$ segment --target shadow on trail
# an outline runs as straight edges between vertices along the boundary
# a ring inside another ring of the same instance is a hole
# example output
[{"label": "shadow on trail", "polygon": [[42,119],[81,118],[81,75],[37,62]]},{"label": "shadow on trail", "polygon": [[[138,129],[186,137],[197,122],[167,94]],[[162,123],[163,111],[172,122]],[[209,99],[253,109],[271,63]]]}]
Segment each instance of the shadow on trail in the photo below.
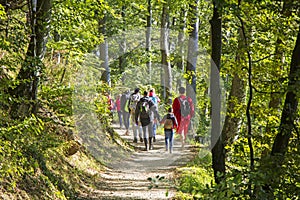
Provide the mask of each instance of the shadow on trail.
[{"label": "shadow on trail", "polygon": [[172,155],[165,150],[165,145],[164,136],[160,135],[156,135],[156,142],[154,142],[154,150],[144,151],[144,142],[132,143],[133,138],[132,133],[128,136],[125,136],[125,130],[119,129],[115,129],[120,135],[123,138],[129,141],[135,148],[135,152],[127,159],[120,160],[117,162],[113,162],[109,165],[112,169],[120,171],[129,172],[133,170],[135,171],[139,171],[143,172],[144,171],[148,172],[160,170],[167,170],[174,169],[177,167],[183,166],[189,161],[193,159],[198,149],[194,146],[188,144],[187,143],[183,149],[179,140],[177,137],[174,141],[173,151]]},{"label": "shadow on trail", "polygon": [[[134,146],[135,150],[131,155],[126,158],[108,163],[109,169],[100,175],[101,179],[97,182],[96,187],[91,193],[81,199],[160,199],[158,200],[167,199],[171,199],[175,196],[176,188],[174,181],[174,173],[176,168],[186,165],[188,161],[190,161],[197,155],[198,149],[194,146],[187,144],[183,149],[178,138],[174,139],[174,150],[172,154],[168,153],[165,149],[164,136],[160,135],[157,135],[153,150],[144,151],[144,142],[133,143],[132,131],[129,136],[125,136],[125,130],[116,128],[115,129],[122,138],[127,140]],[[153,181],[157,179],[154,177],[163,177],[164,180],[153,183]],[[156,185],[151,189],[149,189],[153,184]]]}]

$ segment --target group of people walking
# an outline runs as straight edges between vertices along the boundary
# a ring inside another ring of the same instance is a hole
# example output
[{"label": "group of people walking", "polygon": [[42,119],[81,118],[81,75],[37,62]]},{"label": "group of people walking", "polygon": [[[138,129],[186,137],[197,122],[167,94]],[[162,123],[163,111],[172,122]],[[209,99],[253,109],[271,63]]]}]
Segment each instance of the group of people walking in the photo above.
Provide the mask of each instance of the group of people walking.
[{"label": "group of people walking", "polygon": [[126,130],[124,135],[129,135],[129,130],[130,122],[133,132],[133,142],[136,143],[139,141],[145,143],[145,150],[153,150],[153,144],[156,140],[156,131],[158,124],[164,125],[166,151],[173,152],[174,129],[178,135],[179,133],[183,148],[186,138],[191,119],[194,114],[194,105],[192,99],[186,96],[184,87],[179,87],[179,96],[174,99],[172,103],[172,107],[169,108],[167,113],[161,118],[158,111],[158,104],[160,101],[159,97],[155,93],[154,88],[149,91],[144,91],[142,96],[140,93],[140,89],[136,88],[133,93],[128,90],[121,95],[117,95],[116,104],[120,126],[124,125]]}]

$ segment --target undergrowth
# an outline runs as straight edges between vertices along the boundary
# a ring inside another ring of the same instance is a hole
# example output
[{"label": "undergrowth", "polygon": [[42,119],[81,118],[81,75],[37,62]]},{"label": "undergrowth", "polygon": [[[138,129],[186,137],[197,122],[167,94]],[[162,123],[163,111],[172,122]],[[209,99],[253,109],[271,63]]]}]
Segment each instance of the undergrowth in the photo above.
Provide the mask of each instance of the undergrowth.
[{"label": "undergrowth", "polygon": [[200,148],[198,154],[193,161],[189,162],[186,167],[178,168],[177,171],[177,175],[179,178],[176,184],[178,188],[177,188],[179,192],[177,193],[176,198],[177,199],[195,199],[200,198],[201,195],[203,191],[210,187],[213,181],[213,172],[210,166],[211,166],[212,159],[209,150],[203,149],[205,148]]},{"label": "undergrowth", "polygon": [[80,149],[73,156],[67,155],[66,149],[72,146],[72,142],[66,139],[66,135],[63,134],[64,130],[57,130],[57,132],[53,132],[53,124],[44,122],[40,119],[33,115],[25,120],[0,129],[0,144],[1,148],[0,153],[1,164],[0,171],[0,199],[75,199],[87,188],[92,186],[96,175],[103,169],[102,165],[84,150],[84,148]]},{"label": "undergrowth", "polygon": [[[275,165],[274,168],[264,167],[269,166],[267,162],[272,162],[271,157],[265,157],[262,162],[257,162],[254,169],[250,171],[246,162],[246,158],[240,155],[240,151],[231,150],[230,154],[239,154],[235,156],[236,160],[227,161],[226,170],[226,174],[223,179],[219,184],[215,184],[211,163],[212,159],[209,151],[202,149],[196,158],[185,167],[178,169],[178,180],[177,184],[178,192],[176,199],[190,199],[217,200],[222,199],[226,200],[239,199],[288,199],[295,200],[299,199],[299,194],[300,190],[299,183],[299,157],[297,153],[286,153],[286,160],[289,160],[288,165],[284,165],[279,168]],[[295,148],[293,149],[295,152],[299,150]],[[295,144],[299,149],[299,144]]]}]

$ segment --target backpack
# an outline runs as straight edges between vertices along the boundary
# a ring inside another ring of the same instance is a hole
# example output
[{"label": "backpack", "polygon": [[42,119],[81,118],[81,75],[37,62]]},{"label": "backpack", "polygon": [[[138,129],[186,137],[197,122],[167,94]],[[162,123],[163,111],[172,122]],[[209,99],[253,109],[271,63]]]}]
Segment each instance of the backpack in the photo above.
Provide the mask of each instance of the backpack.
[{"label": "backpack", "polygon": [[130,96],[130,94],[128,93],[124,93],[121,97],[121,104],[120,102],[121,106],[121,110],[124,110],[125,112],[129,112],[128,107]]},{"label": "backpack", "polygon": [[183,99],[182,98],[178,98],[180,103],[181,115],[182,116],[184,117],[189,115],[190,113],[191,107],[190,109],[190,104],[188,100],[188,97],[187,97]]},{"label": "backpack", "polygon": [[157,98],[154,96],[151,97],[151,98],[155,105],[156,104],[157,106],[158,103]]},{"label": "backpack", "polygon": [[144,119],[145,118],[150,118],[150,108],[149,104],[148,99],[141,99],[140,110],[140,118]]},{"label": "backpack", "polygon": [[130,102],[129,106],[128,106],[130,110],[135,110],[137,103],[139,100],[139,94],[132,94],[130,97]]},{"label": "backpack", "polygon": [[165,121],[164,125],[164,129],[172,129],[173,127],[173,121],[168,115],[167,118]]},{"label": "backpack", "polygon": [[126,99],[124,110],[125,112],[129,112],[128,106],[129,102],[129,99]]}]

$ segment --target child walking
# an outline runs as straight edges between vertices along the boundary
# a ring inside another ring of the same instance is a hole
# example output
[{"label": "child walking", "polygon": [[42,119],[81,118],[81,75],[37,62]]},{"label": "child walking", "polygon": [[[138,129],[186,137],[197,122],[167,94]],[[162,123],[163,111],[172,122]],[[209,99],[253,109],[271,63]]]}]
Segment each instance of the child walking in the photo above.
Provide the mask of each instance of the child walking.
[{"label": "child walking", "polygon": [[168,110],[168,114],[165,115],[161,121],[160,124],[164,124],[165,143],[166,147],[166,151],[170,150],[169,151],[171,154],[173,151],[173,138],[174,134],[173,129],[178,126],[178,124],[175,116],[174,116],[172,108],[169,108]]}]

